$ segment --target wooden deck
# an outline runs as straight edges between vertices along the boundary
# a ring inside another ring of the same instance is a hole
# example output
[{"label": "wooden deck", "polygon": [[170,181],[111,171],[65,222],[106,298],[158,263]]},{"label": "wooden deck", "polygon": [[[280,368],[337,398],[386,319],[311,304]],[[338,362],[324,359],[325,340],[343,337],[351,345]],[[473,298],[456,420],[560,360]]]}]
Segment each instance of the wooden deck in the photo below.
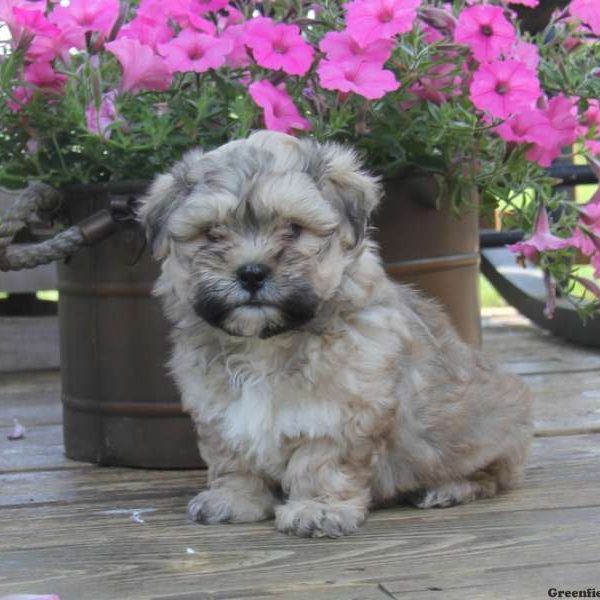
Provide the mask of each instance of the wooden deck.
[{"label": "wooden deck", "polygon": [[[184,507],[205,481],[202,471],[149,471],[97,467],[68,461],[62,456],[58,372],[51,370],[0,373],[0,582],[0,597],[12,593],[57,593],[62,600],[209,600],[249,599],[320,600],[384,600],[392,598],[423,600],[548,598],[548,588],[569,590],[600,586],[600,352],[573,347],[542,333],[508,311],[485,319],[484,347],[513,372],[520,373],[534,390],[537,433],[525,483],[520,489],[496,498],[453,508],[422,511],[408,506],[375,511],[357,535],[337,540],[290,538],[275,531],[271,522],[247,525],[198,526],[187,521]],[[9,442],[6,437],[14,416],[28,428],[26,439]]]}]

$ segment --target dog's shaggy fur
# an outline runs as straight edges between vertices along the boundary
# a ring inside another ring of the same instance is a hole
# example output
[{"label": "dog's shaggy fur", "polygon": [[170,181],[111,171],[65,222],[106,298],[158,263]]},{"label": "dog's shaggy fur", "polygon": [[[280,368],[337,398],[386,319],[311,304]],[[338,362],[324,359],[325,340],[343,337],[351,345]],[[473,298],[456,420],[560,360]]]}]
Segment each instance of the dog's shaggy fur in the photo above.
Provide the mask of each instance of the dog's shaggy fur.
[{"label": "dog's shaggy fur", "polygon": [[[200,452],[208,466],[209,487],[190,502],[189,515],[201,523],[246,522],[275,517],[278,530],[304,536],[338,536],[354,532],[365,519],[369,507],[405,498],[422,508],[448,506],[495,494],[519,481],[531,438],[530,397],[519,380],[498,370],[486,356],[462,342],[439,307],[416,292],[387,278],[366,225],[381,196],[378,181],[363,171],[352,151],[334,144],[323,145],[277,133],[257,132],[246,140],[232,142],[205,155],[196,150],[155,181],[140,210],[156,256],[164,261],[156,289],[173,324],[174,351],[170,365],[182,394],[183,404],[197,424]],[[240,268],[249,264],[263,269],[259,289],[247,291],[240,278]]]}]

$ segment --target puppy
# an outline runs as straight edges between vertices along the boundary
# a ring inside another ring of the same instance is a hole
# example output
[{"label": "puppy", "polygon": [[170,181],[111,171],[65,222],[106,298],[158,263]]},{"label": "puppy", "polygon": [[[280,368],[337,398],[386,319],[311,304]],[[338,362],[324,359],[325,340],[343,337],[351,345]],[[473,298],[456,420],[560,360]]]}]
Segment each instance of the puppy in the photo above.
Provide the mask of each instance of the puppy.
[{"label": "puppy", "polygon": [[444,507],[494,495],[519,481],[531,438],[530,397],[519,380],[498,370],[485,355],[462,342],[439,307],[408,287],[392,282],[384,273],[375,243],[369,238],[367,223],[382,194],[378,181],[362,169],[354,153],[345,147],[263,131],[208,152],[192,151],[168,173],[157,177],[139,210],[155,255],[163,264],[155,289],[173,326],[174,351],[169,364],[182,395],[183,405],[196,422],[200,452],[208,466],[208,487],[188,504],[191,518],[205,524],[257,521],[274,517],[279,531],[302,536],[340,536],[357,531],[371,507],[406,498],[421,508]]}]

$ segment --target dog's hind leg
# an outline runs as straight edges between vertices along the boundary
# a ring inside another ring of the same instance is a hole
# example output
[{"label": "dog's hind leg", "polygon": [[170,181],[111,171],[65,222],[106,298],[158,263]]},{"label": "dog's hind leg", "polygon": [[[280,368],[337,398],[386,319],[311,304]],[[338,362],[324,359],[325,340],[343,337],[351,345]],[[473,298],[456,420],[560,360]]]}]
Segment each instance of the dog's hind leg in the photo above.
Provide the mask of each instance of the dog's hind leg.
[{"label": "dog's hind leg", "polygon": [[523,460],[517,460],[512,456],[506,456],[497,459],[481,470],[477,471],[467,478],[461,481],[451,482],[432,488],[418,491],[408,494],[407,500],[419,508],[449,507],[459,504],[467,503],[477,499],[494,497],[499,491],[512,487],[520,481],[523,471]]}]

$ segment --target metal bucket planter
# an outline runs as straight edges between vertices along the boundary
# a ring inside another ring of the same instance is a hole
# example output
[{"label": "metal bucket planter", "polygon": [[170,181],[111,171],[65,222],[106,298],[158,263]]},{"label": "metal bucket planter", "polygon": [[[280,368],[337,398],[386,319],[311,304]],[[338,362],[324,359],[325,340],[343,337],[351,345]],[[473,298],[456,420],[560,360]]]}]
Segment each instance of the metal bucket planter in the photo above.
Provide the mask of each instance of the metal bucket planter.
[{"label": "metal bucket planter", "polygon": [[[81,249],[59,267],[61,355],[64,417],[64,437],[67,456],[72,459],[110,465],[162,468],[196,467],[201,464],[196,447],[191,421],[181,410],[178,394],[164,366],[169,353],[168,328],[157,301],[151,296],[151,289],[159,269],[145,246],[142,229],[133,221],[127,219],[119,224],[115,233],[98,244]],[[387,187],[387,195],[377,220],[378,234],[388,271],[394,278],[412,283],[438,299],[445,306],[464,339],[477,344],[480,338],[478,294],[478,226],[475,212],[458,221],[445,210],[440,211],[410,202],[402,193],[402,182],[390,180]],[[126,204],[142,193],[145,185],[133,183],[68,187],[66,191],[65,210],[69,221],[76,223],[102,209]]]},{"label": "metal bucket planter", "polygon": [[[114,233],[98,244],[82,248],[58,267],[60,344],[65,447],[68,458],[103,464],[161,468],[197,467],[201,464],[190,419],[182,412],[177,391],[164,366],[169,353],[168,328],[158,302],[151,296],[151,289],[160,269],[146,248],[143,229],[130,218],[119,223]],[[65,190],[64,209],[70,223],[77,223],[101,210],[130,202],[143,193],[145,184],[72,186]]]},{"label": "metal bucket planter", "polygon": [[457,219],[447,205],[439,209],[414,200],[412,190],[403,179],[388,179],[385,186],[385,197],[375,218],[376,234],[388,275],[401,282],[412,284],[429,296],[438,300],[446,311],[462,338],[470,344],[479,345],[481,341],[481,332],[479,290],[479,215],[476,209],[470,210]]}]

